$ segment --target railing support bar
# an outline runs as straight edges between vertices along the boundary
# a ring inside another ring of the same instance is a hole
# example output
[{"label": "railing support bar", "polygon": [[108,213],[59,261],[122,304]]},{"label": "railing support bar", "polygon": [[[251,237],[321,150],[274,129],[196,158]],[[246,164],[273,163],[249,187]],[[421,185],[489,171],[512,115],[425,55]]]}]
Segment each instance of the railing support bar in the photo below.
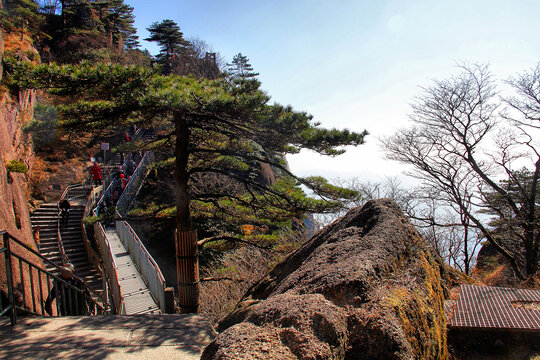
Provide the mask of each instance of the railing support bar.
[{"label": "railing support bar", "polygon": [[8,292],[8,300],[12,306],[11,311],[11,325],[16,325],[16,311],[14,291],[13,280],[13,274],[11,264],[11,259],[10,240],[9,235],[6,231],[3,235],[4,246],[6,249],[5,255],[6,277]]}]

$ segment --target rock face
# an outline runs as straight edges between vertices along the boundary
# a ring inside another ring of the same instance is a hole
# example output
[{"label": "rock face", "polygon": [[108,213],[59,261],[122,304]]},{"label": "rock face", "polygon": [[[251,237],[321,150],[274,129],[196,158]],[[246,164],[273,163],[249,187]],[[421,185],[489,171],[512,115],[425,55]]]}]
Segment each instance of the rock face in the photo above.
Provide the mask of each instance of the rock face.
[{"label": "rock face", "polygon": [[284,261],[251,289],[233,313],[220,323],[220,334],[204,351],[202,359],[441,359],[447,358],[444,310],[444,292],[441,280],[440,265],[433,257],[422,239],[394,202],[387,200],[369,201],[364,207],[351,210],[348,214],[320,231],[308,242]]},{"label": "rock face", "polygon": [[[34,161],[34,157],[29,140],[29,137],[22,132],[21,115],[19,110],[7,94],[0,94],[0,230],[6,230],[29,245],[33,243],[28,205],[28,183],[29,175]],[[26,173],[10,172],[6,169],[6,165],[10,160],[15,160],[25,165],[30,170]]]},{"label": "rock face", "polygon": [[[17,101],[10,96],[5,89],[0,89],[0,230],[5,230],[22,242],[33,249],[37,249],[32,232],[28,203],[28,199],[30,190],[28,184],[35,159],[29,136],[21,130],[32,115],[34,98],[33,93],[26,93],[23,101]],[[12,262],[12,271],[16,288],[15,295],[20,305],[24,298],[20,297],[22,288],[19,262]],[[12,244],[12,251],[24,257],[42,268],[41,260],[16,244]],[[4,253],[0,258],[0,296],[4,297],[7,292]],[[7,171],[6,165],[13,160],[17,161],[28,168],[28,173]],[[0,29],[0,63],[2,63],[6,38]],[[23,275],[25,279],[29,279],[28,267],[22,266]],[[30,295],[31,289],[27,280],[24,286],[25,293]],[[26,295],[26,305],[31,306],[31,298]],[[0,81],[2,77],[3,70],[0,64]],[[0,241],[3,247],[3,238]]]}]

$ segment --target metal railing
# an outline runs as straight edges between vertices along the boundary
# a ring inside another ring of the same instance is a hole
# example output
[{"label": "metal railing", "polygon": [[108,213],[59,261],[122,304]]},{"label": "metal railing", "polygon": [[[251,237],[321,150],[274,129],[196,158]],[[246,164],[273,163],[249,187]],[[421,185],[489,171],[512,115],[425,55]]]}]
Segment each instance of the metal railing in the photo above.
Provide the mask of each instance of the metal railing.
[{"label": "metal railing", "polygon": [[[108,294],[118,313],[125,313],[122,296],[115,259],[106,236],[102,223],[93,224],[94,236],[101,255],[101,267],[104,277],[106,285],[104,288],[108,290]],[[117,186],[119,180],[115,178],[115,173],[111,172],[104,181],[104,186],[99,188],[106,190],[100,192],[98,196],[88,200],[84,215],[86,217],[90,215],[97,216],[102,215],[101,210],[108,197],[112,200],[112,195]],[[83,223],[85,238],[85,246],[91,247],[87,234],[87,226]],[[126,161],[130,160],[132,155],[127,156]],[[126,162],[120,167],[125,168]],[[111,167],[111,170],[115,168]]]},{"label": "metal railing", "polygon": [[61,211],[59,211],[57,215],[57,243],[59,252],[62,258],[62,263],[65,264],[70,263],[70,262],[69,258],[65,252],[65,251],[61,234]]},{"label": "metal railing", "polygon": [[[154,298],[164,313],[174,313],[174,294],[172,288],[167,288],[165,280],[157,264],[148,252],[131,226],[126,221],[116,221],[116,231],[121,241],[125,246]],[[94,234],[100,248],[104,263],[105,271],[109,276],[109,281],[115,306],[120,312],[124,311],[121,288],[118,282],[117,266],[104,229],[101,223],[95,223],[94,228]],[[116,204],[116,215],[121,218],[126,215],[134,201],[147,173],[149,166],[154,160],[153,152],[147,151],[134,171]],[[108,196],[112,196],[113,191],[117,185],[119,180],[117,179],[110,182],[92,211],[93,216],[101,215],[99,210],[102,204]],[[125,165],[131,157],[127,156]]]},{"label": "metal railing", "polygon": [[[103,269],[101,265],[101,258],[98,252],[91,243],[88,235],[87,226],[83,220],[81,227],[82,227],[83,243],[90,263],[97,267],[101,270],[103,276]],[[87,198],[83,215],[83,219],[85,219],[92,214],[92,211],[96,205],[96,203],[100,198],[104,188],[100,186],[96,188],[92,188]]]},{"label": "metal railing", "polygon": [[121,287],[119,283],[118,271],[118,267],[116,263],[115,258],[103,227],[98,221],[94,225],[94,236],[101,250],[101,254],[103,258],[103,263],[105,272],[108,276],[109,283],[114,306],[117,314],[125,314],[125,310],[122,295]]},{"label": "metal railing", "polygon": [[[0,295],[0,316],[9,313],[12,325],[16,324],[18,313],[46,316],[47,312],[50,316],[61,316],[66,314],[75,315],[99,315],[111,313],[111,308],[108,302],[101,297],[99,293],[94,291],[80,278],[73,276],[74,280],[70,281],[53,274],[35,263],[31,258],[39,260],[52,266],[58,271],[62,270],[59,266],[46,259],[37,252],[5,231],[1,231],[0,236],[3,241],[0,251],[6,273],[7,304],[3,303]],[[57,298],[53,309],[52,307],[53,298]]]},{"label": "metal railing", "polygon": [[[116,178],[116,174],[112,170],[107,177],[104,182],[104,186],[105,190],[97,203],[94,207],[92,213],[94,216],[98,216],[100,212],[101,205],[104,203],[106,198],[108,197],[112,200],[112,195],[114,190],[118,187],[118,183],[120,180]],[[124,163],[120,167],[124,173],[127,166],[128,161],[133,160],[130,153],[125,159]],[[137,166],[142,163],[142,158],[141,161]],[[132,176],[136,173],[134,172]]]},{"label": "metal railing", "polygon": [[122,243],[127,250],[138,269],[143,279],[147,285],[153,297],[163,313],[174,313],[174,297],[173,288],[168,288],[163,275],[157,264],[140,240],[136,233],[126,221],[116,221],[116,231]]},{"label": "metal railing", "polygon": [[[84,198],[85,196],[85,191],[91,189],[92,187],[91,183],[87,181],[75,184],[66,187],[60,198],[61,200],[65,198],[71,199],[76,198]],[[81,194],[73,195],[73,193],[77,191],[79,192],[82,190],[83,194]]]},{"label": "metal railing", "polygon": [[133,174],[132,174],[128,183],[124,189],[116,205],[116,208],[121,217],[125,217],[131,206],[135,200],[137,194],[144,180],[149,167],[153,162],[155,157],[152,151],[147,151],[141,160],[139,164]]},{"label": "metal railing", "polygon": [[99,216],[100,214],[100,209],[105,201],[106,197],[112,197],[112,193],[116,186],[117,186],[117,181],[119,180],[113,179],[108,185],[106,189],[101,195],[100,199],[95,204],[91,210],[91,214],[94,216]]}]

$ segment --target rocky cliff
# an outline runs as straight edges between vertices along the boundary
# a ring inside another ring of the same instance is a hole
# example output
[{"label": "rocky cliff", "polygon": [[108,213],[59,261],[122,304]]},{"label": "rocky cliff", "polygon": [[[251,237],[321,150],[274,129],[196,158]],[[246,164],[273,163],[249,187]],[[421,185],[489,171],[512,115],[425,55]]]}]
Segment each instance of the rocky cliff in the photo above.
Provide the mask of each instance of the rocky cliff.
[{"label": "rocky cliff", "polygon": [[[4,229],[29,244],[33,243],[28,207],[28,201],[29,189],[27,185],[34,158],[29,136],[21,131],[33,107],[34,94],[25,94],[26,101],[22,104],[11,97],[5,88],[0,88],[0,229]],[[25,173],[21,172],[8,171],[5,166],[13,160],[23,165],[29,171]],[[2,62],[4,51],[4,36],[0,30],[0,63]]]},{"label": "rocky cliff", "polygon": [[447,357],[444,305],[445,291],[441,279],[442,264],[436,261],[415,229],[403,215],[396,204],[389,200],[370,201],[363,207],[352,210],[342,218],[320,231],[308,242],[284,261],[250,290],[231,315],[220,323],[220,334],[205,350],[202,359],[443,359]]},{"label": "rocky cliff", "polygon": [[27,242],[31,239],[31,227],[27,202],[28,188],[27,186],[29,173],[15,172],[6,170],[6,166],[9,162],[14,160],[24,165],[27,169],[31,168],[34,159],[28,137],[22,133],[19,120],[20,112],[8,95],[5,94],[0,97],[0,228],[5,229],[15,236]]},{"label": "rocky cliff", "polygon": [[[5,230],[22,242],[36,250],[36,244],[33,237],[29,213],[28,201],[30,191],[28,183],[35,159],[32,149],[30,137],[22,131],[22,128],[32,116],[33,107],[35,97],[33,92],[24,93],[19,99],[15,99],[8,93],[4,87],[0,87],[0,230]],[[5,295],[6,291],[6,274],[3,254],[0,258],[0,289]],[[41,261],[36,257],[29,254],[21,247],[13,245],[11,249],[41,267]],[[21,288],[20,283],[20,276],[18,263],[13,263],[13,272],[15,279],[15,285],[19,291],[16,295],[20,295]],[[0,30],[0,62],[1,64],[4,52],[4,36]],[[15,160],[19,166],[19,171],[8,170],[7,164]],[[23,272],[28,280],[27,269],[23,266]],[[26,293],[29,294],[31,290],[27,286]],[[31,299],[27,299],[27,305],[30,305]],[[27,172],[19,172],[22,168]],[[17,301],[23,301],[19,297]]]}]

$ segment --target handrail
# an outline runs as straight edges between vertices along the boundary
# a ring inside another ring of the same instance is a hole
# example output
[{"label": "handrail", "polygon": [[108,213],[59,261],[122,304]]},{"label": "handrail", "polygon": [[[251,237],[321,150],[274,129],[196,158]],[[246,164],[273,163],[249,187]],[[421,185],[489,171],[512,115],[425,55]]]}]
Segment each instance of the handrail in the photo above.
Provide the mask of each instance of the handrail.
[{"label": "handrail", "polygon": [[65,248],[64,248],[60,229],[61,215],[61,211],[59,211],[57,215],[57,244],[59,251],[61,255],[63,264],[71,263],[69,258],[65,252]]},{"label": "handrail", "polygon": [[[121,289],[118,280],[118,275],[115,260],[102,225],[98,221],[94,225],[94,234],[101,250],[101,254],[104,260],[104,265],[109,276],[112,294],[117,308],[120,312],[124,311],[123,302],[121,295]],[[121,218],[127,213],[143,181],[146,174],[142,175],[147,169],[149,164],[154,161],[154,155],[152,151],[147,151],[139,163],[128,182],[116,204],[115,211],[118,217]],[[160,285],[151,290],[152,295],[161,303],[160,307],[166,312],[174,312],[174,297],[172,288],[165,288],[165,280],[157,264],[145,249],[139,239],[140,245],[149,258],[150,265],[155,269],[156,277]],[[110,182],[92,211],[93,215],[98,216],[100,206],[110,194],[116,185],[118,180],[117,179]],[[123,168],[131,156],[131,154],[126,157],[126,161],[123,165]],[[155,290],[161,286],[161,290]],[[138,238],[133,230],[134,236]],[[148,279],[144,280],[149,283]],[[138,267],[141,267],[139,263]],[[151,282],[156,283],[156,281]]]},{"label": "handrail", "polygon": [[[53,263],[3,229],[0,234],[3,240],[3,246],[0,251],[4,256],[9,305],[4,306],[0,297],[0,314],[11,313],[11,324],[15,325],[17,317],[17,310],[36,315],[45,315],[46,311],[52,315],[46,308],[44,301],[44,289],[48,297],[52,295],[51,284],[55,285],[61,284],[57,287],[53,286],[56,291],[56,315],[60,315],[64,312],[84,314],[84,309],[80,308],[78,303],[73,304],[72,300],[77,300],[65,294],[65,289],[72,289],[75,293],[74,297],[81,296],[85,303],[91,305],[90,315],[109,314],[111,309],[110,304],[78,277],[74,275],[76,281],[82,284],[82,288],[78,288],[64,279],[44,269],[30,260],[28,254],[24,257],[10,249],[13,242],[42,261],[51,265],[56,269],[61,270],[59,266]],[[20,282],[16,290],[14,273],[18,272]],[[15,294],[17,290],[22,299],[16,299]],[[67,296],[62,296],[62,301],[58,296],[59,292]],[[11,260],[18,260],[18,268],[15,263]],[[26,294],[29,287],[31,294]]]},{"label": "handrail", "polygon": [[135,199],[137,192],[138,192],[146,174],[142,175],[144,171],[145,174],[148,168],[148,167],[154,160],[154,155],[152,151],[147,151],[144,155],[136,169],[129,180],[118,201],[116,205],[116,208],[119,214],[123,217],[126,215]]},{"label": "handrail", "polygon": [[[110,299],[111,304],[114,304],[117,313],[122,313],[123,303],[121,298],[116,264],[110,256],[110,246],[107,240],[102,241],[99,236],[104,237],[104,232],[103,228],[94,226],[94,237],[97,247],[96,251],[88,239],[87,230],[87,226],[83,221],[82,225],[83,237],[83,242],[91,263],[98,266],[101,269],[104,282],[105,297]],[[88,196],[83,216],[85,218],[92,213],[95,214],[94,207],[98,206],[99,201],[103,200],[103,187],[92,190]],[[113,267],[110,267],[111,259]],[[99,251],[103,255],[98,254]],[[106,259],[103,262],[102,258]]]},{"label": "handrail", "polygon": [[112,294],[113,302],[117,314],[125,314],[125,311],[122,294],[121,287],[119,283],[118,267],[103,227],[98,221],[94,225],[94,234],[100,248],[104,261],[105,272],[109,275],[109,282]]},{"label": "handrail", "polygon": [[[18,245],[22,247],[26,250],[37,256],[43,261],[56,268],[57,270],[62,271],[62,267],[59,266],[46,258],[38,252],[33,249],[16,238],[14,237],[6,231],[2,230],[1,232],[0,230],[0,235],[7,234],[8,234],[11,239],[15,241]],[[103,300],[99,293],[98,293],[94,290],[90,288],[88,289],[98,298],[103,301]],[[74,277],[81,281],[83,283],[87,286],[88,286],[84,280],[74,275]]]},{"label": "handrail", "polygon": [[100,197],[96,204],[92,208],[91,212],[93,216],[98,216],[99,214],[99,208],[108,196],[110,196],[112,191],[115,187],[117,183],[117,179],[113,179],[115,180],[111,181],[107,188]]},{"label": "handrail", "polygon": [[174,296],[172,288],[167,288],[165,279],[157,263],[150,254],[132,227],[125,221],[116,221],[116,231],[120,240],[128,251],[143,279],[149,289],[151,294],[158,304],[163,313],[170,313],[174,312]]},{"label": "handrail", "polygon": [[[88,236],[87,228],[84,220],[81,224],[81,228],[83,236],[83,241],[89,261],[95,266],[102,270],[102,266],[99,265],[102,261],[97,249],[94,248],[90,242]],[[92,189],[89,194],[86,201],[85,208],[83,214],[83,219],[90,215],[93,209],[96,204],[96,201],[100,198],[103,191],[103,187],[98,187]]]},{"label": "handrail", "polygon": [[61,200],[65,198],[72,198],[72,196],[68,196],[68,194],[77,188],[82,188],[83,190],[87,188],[88,187],[88,183],[89,182],[85,181],[80,183],[70,185],[66,187],[60,198]]}]

